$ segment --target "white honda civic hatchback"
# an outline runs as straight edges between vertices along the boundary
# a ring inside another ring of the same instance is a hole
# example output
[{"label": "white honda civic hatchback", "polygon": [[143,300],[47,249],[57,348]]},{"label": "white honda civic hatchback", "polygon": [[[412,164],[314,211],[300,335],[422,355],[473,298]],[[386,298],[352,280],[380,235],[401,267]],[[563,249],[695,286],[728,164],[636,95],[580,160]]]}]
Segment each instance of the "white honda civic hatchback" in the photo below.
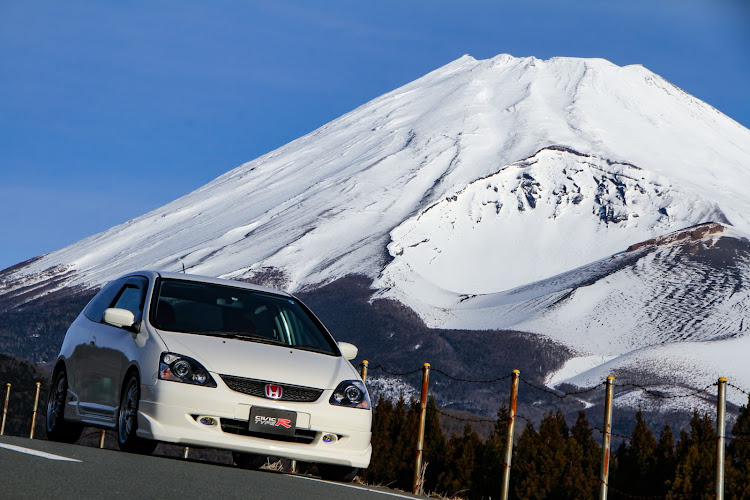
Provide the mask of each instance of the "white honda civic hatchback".
[{"label": "white honda civic hatchback", "polygon": [[140,271],[110,282],[91,300],[67,331],[53,373],[46,415],[46,428],[49,439],[74,442],[85,425],[116,430],[120,449],[149,454],[159,442],[232,450],[236,464],[245,467],[259,466],[270,456],[317,463],[322,477],[351,481],[358,469],[368,467],[371,454],[371,405],[367,390],[350,361],[357,355],[357,347],[343,342],[337,344],[319,320],[299,300],[286,293],[240,282],[175,273]]}]

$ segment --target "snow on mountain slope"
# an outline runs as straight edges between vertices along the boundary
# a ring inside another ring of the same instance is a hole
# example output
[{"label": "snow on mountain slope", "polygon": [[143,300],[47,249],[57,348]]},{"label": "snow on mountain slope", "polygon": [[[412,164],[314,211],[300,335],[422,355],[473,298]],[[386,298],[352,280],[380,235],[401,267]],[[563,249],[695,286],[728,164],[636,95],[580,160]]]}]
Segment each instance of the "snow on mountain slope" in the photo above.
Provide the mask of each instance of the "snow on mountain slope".
[{"label": "snow on mountain slope", "polygon": [[[554,373],[547,382],[551,385],[566,383],[581,387],[592,387],[598,385],[610,375],[616,374],[615,385],[626,386],[631,383],[648,386],[648,390],[667,396],[680,396],[674,399],[652,397],[637,388],[618,397],[622,406],[641,407],[647,411],[670,411],[679,410],[690,411],[694,408],[715,413],[715,405],[712,401],[707,405],[699,404],[700,397],[684,397],[716,382],[719,376],[724,377],[731,383],[747,390],[750,383],[750,367],[747,362],[747,353],[750,348],[750,336],[744,335],[725,339],[699,342],[684,341],[660,344],[636,350],[610,360],[595,364],[590,369],[573,372],[573,376],[554,378]],[[747,395],[730,387],[727,394],[727,400],[739,406],[747,404]],[[707,391],[716,395],[716,388]]]},{"label": "snow on mountain slope", "polygon": [[750,338],[747,334],[718,340],[669,342],[642,348],[616,357],[584,356],[573,358],[559,371],[548,376],[545,383],[552,387],[567,384],[579,387],[593,387],[599,385],[609,376],[615,374],[615,407],[641,408],[645,411],[667,412],[678,411],[690,412],[694,409],[711,413],[717,410],[712,396],[716,395],[715,383],[720,376],[728,379],[727,401],[738,406],[747,405],[747,391],[750,384],[750,367],[747,362],[747,353],[750,348]]},{"label": "snow on mountain slope", "polygon": [[[472,296],[452,294],[452,305],[447,300],[450,294],[444,293],[440,303],[408,302],[432,326],[473,329],[512,328],[545,334],[568,345],[585,354],[616,355],[649,345],[679,340],[694,341],[714,340],[738,335],[750,329],[750,291],[743,286],[750,281],[750,239],[724,224],[711,223],[693,227],[631,246],[625,251],[553,277],[503,292]],[[380,294],[387,296],[393,292],[387,289]],[[417,297],[431,297],[428,292]]]},{"label": "snow on mountain slope", "polygon": [[[97,285],[121,273],[139,268],[185,269],[197,273],[250,279],[271,269],[284,279],[279,283],[290,291],[356,273],[376,278],[390,258],[384,249],[392,237],[397,246],[403,223],[439,201],[456,195],[476,180],[517,167],[507,167],[556,144],[588,156],[593,166],[565,181],[560,170],[575,159],[555,160],[553,151],[540,154],[533,174],[540,176],[539,201],[535,210],[503,212],[509,232],[520,238],[525,221],[543,222],[544,232],[577,236],[578,249],[591,257],[560,253],[574,238],[528,237],[526,243],[546,246],[534,249],[540,267],[525,277],[519,266],[533,250],[523,244],[502,248],[503,261],[493,261],[493,276],[470,281],[454,273],[443,279],[444,269],[462,268],[461,262],[498,251],[478,237],[446,250],[453,259],[441,258],[441,266],[421,265],[418,270],[431,282],[464,294],[503,288],[496,276],[509,276],[508,287],[560,271],[560,267],[601,257],[625,241],[625,232],[634,231],[632,241],[707,220],[709,212],[721,213],[738,228],[750,232],[750,200],[745,189],[750,183],[750,131],[640,66],[619,67],[604,60],[560,58],[545,60],[501,55],[487,61],[463,57],[415,81],[370,102],[290,144],[235,169],[203,187],[159,209],[7,272],[0,280],[0,293],[20,289],[41,291],[52,275],[60,279],[54,286]],[[576,227],[574,195],[564,195],[568,209],[559,226],[547,222],[555,189],[564,186],[571,194],[579,185],[587,204],[578,208],[586,221]],[[625,223],[603,222],[584,213],[603,184],[611,191],[602,195],[630,218]],[[626,202],[632,196],[645,206],[618,206],[616,184],[629,176],[638,181],[627,181]],[[594,183],[583,180],[609,160],[617,171]],[[654,199],[660,182],[675,199],[666,204]],[[497,189],[511,187],[513,179],[497,179]],[[652,209],[667,207],[667,216],[656,218]],[[635,212],[643,212],[644,222],[634,222]],[[637,183],[645,192],[634,196]]]},{"label": "snow on mountain slope", "polygon": [[634,242],[648,239],[671,230],[703,222],[727,221],[718,205],[671,183],[668,179],[637,167],[558,147],[544,148],[531,157],[503,168],[497,173],[473,182],[462,191],[437,203],[393,230],[388,251],[396,258],[385,270],[379,284],[400,288],[404,281],[421,279],[447,291],[471,294],[484,294],[506,290],[556,275],[620,251]]},{"label": "snow on mountain slope", "polygon": [[[748,343],[750,328],[750,238],[725,224],[708,223],[654,238],[631,246],[625,251],[550,278],[502,292],[479,295],[464,295],[443,291],[432,294],[427,290],[432,285],[422,282],[420,291],[385,288],[378,296],[398,298],[414,309],[432,326],[459,329],[508,328],[540,334],[566,345],[579,353],[557,373],[549,375],[548,382],[555,385],[569,383],[580,386],[595,386],[612,373],[638,374],[641,381],[648,375],[678,385],[709,385],[720,375],[730,377],[736,382],[750,388],[750,375],[744,350],[736,350]],[[740,405],[745,396],[738,393],[733,396]],[[423,298],[436,296],[441,300],[429,303]]]}]

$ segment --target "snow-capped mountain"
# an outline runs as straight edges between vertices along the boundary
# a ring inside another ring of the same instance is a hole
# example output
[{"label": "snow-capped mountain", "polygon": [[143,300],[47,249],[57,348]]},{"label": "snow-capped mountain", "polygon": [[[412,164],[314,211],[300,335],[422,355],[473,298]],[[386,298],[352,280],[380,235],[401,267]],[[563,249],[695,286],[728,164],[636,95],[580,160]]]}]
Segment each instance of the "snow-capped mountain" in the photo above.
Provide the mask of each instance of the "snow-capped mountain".
[{"label": "snow-capped mountain", "polygon": [[[372,279],[375,296],[393,298],[413,308],[428,325],[439,328],[485,329],[511,327],[560,340],[582,356],[553,382],[568,380],[608,360],[624,359],[639,349],[665,343],[704,340],[743,335],[748,324],[731,316],[746,313],[747,295],[719,296],[707,288],[707,303],[697,300],[652,316],[642,305],[675,299],[669,284],[657,278],[676,269],[692,280],[701,276],[682,259],[670,261],[669,246],[651,245],[618,254],[635,244],[703,223],[716,222],[724,238],[703,243],[708,253],[750,232],[750,131],[641,66],[620,67],[601,59],[554,58],[549,60],[501,55],[485,61],[466,56],[370,102],[288,145],[243,165],[164,207],[57,251],[0,273],[0,295],[10,304],[71,287],[94,287],[120,274],[144,267],[262,281],[297,292],[355,274]],[[680,333],[670,330],[688,314],[705,315],[701,324],[684,324]],[[730,266],[744,280],[746,260],[739,259]]]}]

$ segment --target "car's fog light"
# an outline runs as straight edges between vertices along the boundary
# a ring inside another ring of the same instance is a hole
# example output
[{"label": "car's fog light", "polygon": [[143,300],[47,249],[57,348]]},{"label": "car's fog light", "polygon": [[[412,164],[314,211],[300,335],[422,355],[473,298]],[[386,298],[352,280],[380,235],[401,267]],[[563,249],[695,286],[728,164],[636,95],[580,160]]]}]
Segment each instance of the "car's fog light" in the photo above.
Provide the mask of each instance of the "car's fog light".
[{"label": "car's fog light", "polygon": [[333,434],[324,434],[321,440],[325,443],[334,443],[338,440],[338,436]]},{"label": "car's fog light", "polygon": [[199,418],[199,422],[204,425],[213,426],[217,425],[217,420],[211,417],[204,416]]}]

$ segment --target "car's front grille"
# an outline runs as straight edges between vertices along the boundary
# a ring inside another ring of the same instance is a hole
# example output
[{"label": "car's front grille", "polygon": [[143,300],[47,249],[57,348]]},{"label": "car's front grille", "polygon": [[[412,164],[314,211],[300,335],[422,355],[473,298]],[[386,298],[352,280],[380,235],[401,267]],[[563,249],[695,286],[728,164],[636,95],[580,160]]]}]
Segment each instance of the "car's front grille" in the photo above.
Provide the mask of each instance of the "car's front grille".
[{"label": "car's front grille", "polygon": [[300,402],[316,402],[324,390],[313,388],[282,384],[276,384],[273,382],[250,379],[227,375],[221,375],[221,377],[228,387],[232,390],[253,396],[267,398],[266,393],[266,384],[279,385],[282,389],[282,395],[279,401]]},{"label": "car's front grille", "polygon": [[253,432],[249,431],[249,425],[247,420],[239,420],[220,418],[222,432],[279,441],[294,442],[298,443],[309,444],[313,442],[317,434],[314,430],[297,429],[294,436],[286,436],[282,435]]}]

